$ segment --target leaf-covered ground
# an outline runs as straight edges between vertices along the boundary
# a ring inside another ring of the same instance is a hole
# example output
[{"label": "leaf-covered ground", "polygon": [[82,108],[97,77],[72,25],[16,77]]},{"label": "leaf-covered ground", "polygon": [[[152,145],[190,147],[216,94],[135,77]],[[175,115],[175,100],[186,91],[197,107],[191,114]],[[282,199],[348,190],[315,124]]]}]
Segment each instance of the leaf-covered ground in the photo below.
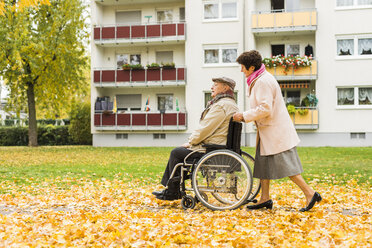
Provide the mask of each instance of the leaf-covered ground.
[{"label": "leaf-covered ground", "polygon": [[[179,201],[159,201],[150,193],[159,188],[158,182],[171,148],[103,148],[81,147],[42,147],[34,149],[13,147],[0,149],[0,247],[372,247],[372,203],[371,182],[372,148],[299,148],[299,153],[305,170],[304,177],[324,198],[311,212],[303,213],[297,211],[306,204],[302,193],[293,183],[287,180],[274,181],[271,187],[271,196],[274,202],[273,210],[246,211],[244,207],[236,210],[220,212],[209,210],[199,203],[194,210],[183,210]],[[255,150],[248,148],[249,152],[253,154]]]},{"label": "leaf-covered ground", "polygon": [[[82,177],[77,184],[73,184],[69,190],[57,187],[54,180],[46,180],[42,183],[20,186],[14,183],[1,183],[1,187],[11,189],[9,193],[0,195],[0,247],[52,247],[56,246],[95,247],[241,247],[371,247],[372,231],[371,207],[372,197],[370,189],[358,185],[355,180],[351,180],[345,185],[317,184],[316,180],[310,183],[322,194],[324,199],[312,212],[301,213],[297,210],[304,205],[304,199],[300,191],[290,182],[274,183],[272,187],[273,210],[247,211],[243,208],[231,211],[210,211],[199,203],[194,210],[183,210],[180,205],[180,201],[159,201],[150,194],[157,186],[151,181],[145,186],[135,179],[130,183],[120,180],[125,174],[111,180],[102,179],[94,181]],[[65,183],[77,179],[64,178]]]}]

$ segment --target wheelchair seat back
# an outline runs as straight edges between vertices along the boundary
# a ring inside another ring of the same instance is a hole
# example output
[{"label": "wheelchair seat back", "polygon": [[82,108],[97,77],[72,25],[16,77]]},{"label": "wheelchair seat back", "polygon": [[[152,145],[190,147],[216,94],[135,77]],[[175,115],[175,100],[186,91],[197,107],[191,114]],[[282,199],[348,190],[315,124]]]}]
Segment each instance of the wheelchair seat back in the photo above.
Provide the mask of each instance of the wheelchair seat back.
[{"label": "wheelchair seat back", "polygon": [[241,155],[241,137],[242,127],[242,123],[233,121],[233,118],[230,119],[230,120],[227,138],[227,141],[226,148],[235,152]]}]

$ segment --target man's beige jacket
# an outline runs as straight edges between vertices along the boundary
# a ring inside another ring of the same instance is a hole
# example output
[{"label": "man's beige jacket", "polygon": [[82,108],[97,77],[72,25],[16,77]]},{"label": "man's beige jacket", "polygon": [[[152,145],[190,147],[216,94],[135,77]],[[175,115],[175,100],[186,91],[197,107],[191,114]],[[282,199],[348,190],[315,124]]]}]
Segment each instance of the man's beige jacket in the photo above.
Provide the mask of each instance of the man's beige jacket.
[{"label": "man's beige jacket", "polygon": [[222,98],[212,105],[204,112],[202,117],[199,123],[199,127],[194,131],[189,138],[189,142],[192,150],[201,149],[203,144],[213,144],[226,145],[227,140],[227,136],[229,124],[230,119],[234,113],[238,112],[238,108],[236,103],[233,99],[225,97],[226,98]]},{"label": "man's beige jacket", "polygon": [[244,121],[248,123],[249,122],[254,121],[257,127],[256,147],[260,143],[260,155],[273,155],[290,149],[298,145],[300,141],[292,121],[289,115],[283,99],[279,84],[273,76],[268,72],[265,72],[254,80],[247,90],[247,96],[249,97],[250,109],[243,113]]}]

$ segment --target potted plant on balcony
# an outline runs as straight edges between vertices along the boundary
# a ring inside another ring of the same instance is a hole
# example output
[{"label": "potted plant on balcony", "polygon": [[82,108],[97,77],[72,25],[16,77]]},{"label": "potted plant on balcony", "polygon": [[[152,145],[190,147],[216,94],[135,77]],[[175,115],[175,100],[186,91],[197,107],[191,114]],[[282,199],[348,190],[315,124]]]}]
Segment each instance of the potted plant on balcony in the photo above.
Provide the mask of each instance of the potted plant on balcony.
[{"label": "potted plant on balcony", "polygon": [[132,68],[130,69],[135,70],[141,70],[145,68],[140,64],[134,64],[129,66]]},{"label": "potted plant on balcony", "polygon": [[296,112],[295,106],[291,104],[287,105],[287,110],[290,115],[294,115]]},{"label": "potted plant on balcony", "polygon": [[125,70],[130,70],[131,69],[131,65],[127,63],[125,63],[124,65],[123,63],[122,69]]},{"label": "potted plant on balcony", "polygon": [[162,63],[163,70],[164,69],[174,69],[175,67],[175,63],[173,62],[171,63]]},{"label": "potted plant on balcony", "polygon": [[151,70],[155,70],[160,69],[160,65],[157,63],[150,63],[152,64],[147,64],[147,69]]},{"label": "potted plant on balcony", "polygon": [[301,100],[301,106],[312,107],[316,107],[318,102],[318,101],[317,97],[313,94],[307,94],[305,98]]},{"label": "potted plant on balcony", "polygon": [[284,73],[286,74],[290,67],[294,69],[295,70],[299,68],[300,67],[308,67],[312,65],[312,57],[310,56],[302,56],[304,57],[298,56],[290,56],[276,55],[278,56],[273,56],[270,58],[264,58],[262,62],[264,63],[267,68],[274,68],[281,67],[284,69]]}]

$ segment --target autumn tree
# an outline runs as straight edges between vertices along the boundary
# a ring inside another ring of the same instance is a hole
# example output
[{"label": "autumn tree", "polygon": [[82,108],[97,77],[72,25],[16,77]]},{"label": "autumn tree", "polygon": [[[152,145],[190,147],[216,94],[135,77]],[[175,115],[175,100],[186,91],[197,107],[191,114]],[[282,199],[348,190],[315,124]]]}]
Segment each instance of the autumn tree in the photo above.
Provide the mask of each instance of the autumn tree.
[{"label": "autumn tree", "polygon": [[88,37],[88,29],[84,19],[88,17],[83,13],[86,9],[83,0],[25,0],[21,1],[7,0],[0,6],[0,73],[4,78],[10,93],[9,100],[12,107],[18,110],[26,105],[29,118],[29,146],[37,146],[36,104],[39,109],[55,112],[69,104],[72,95],[79,96],[86,88],[86,76],[83,71],[87,69],[88,59],[84,44]]}]

